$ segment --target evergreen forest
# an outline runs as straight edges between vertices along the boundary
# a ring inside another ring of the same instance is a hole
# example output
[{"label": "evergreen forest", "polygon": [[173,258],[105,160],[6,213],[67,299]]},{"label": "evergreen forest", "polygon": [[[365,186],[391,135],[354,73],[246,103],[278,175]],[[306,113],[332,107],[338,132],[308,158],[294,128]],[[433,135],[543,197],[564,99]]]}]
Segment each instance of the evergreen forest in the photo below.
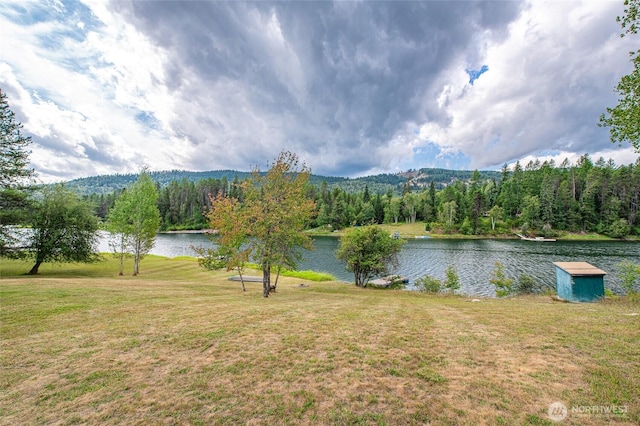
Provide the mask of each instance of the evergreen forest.
[{"label": "evergreen forest", "polygon": [[[398,174],[355,179],[314,177],[308,182],[307,195],[316,202],[316,215],[308,227],[331,231],[355,225],[409,222],[424,222],[426,232],[472,235],[510,235],[516,230],[526,235],[552,237],[564,232],[594,232],[616,238],[640,234],[640,225],[637,212],[640,195],[640,160],[628,165],[619,165],[601,158],[594,162],[586,153],[573,165],[567,159],[561,163],[532,161],[523,167],[518,161],[513,167],[504,166],[500,172],[452,171],[441,169],[421,169]],[[163,182],[155,178],[161,173],[152,173],[159,194],[158,203],[161,219],[161,230],[202,229],[208,227],[205,215],[216,195],[242,199],[241,181],[247,175],[236,171],[232,180],[228,179],[230,172],[218,177],[193,178],[199,173],[190,172],[178,179]],[[90,188],[85,184],[85,197],[95,205],[97,215],[103,220],[123,189],[90,193]],[[94,177],[70,182],[86,182]]]}]

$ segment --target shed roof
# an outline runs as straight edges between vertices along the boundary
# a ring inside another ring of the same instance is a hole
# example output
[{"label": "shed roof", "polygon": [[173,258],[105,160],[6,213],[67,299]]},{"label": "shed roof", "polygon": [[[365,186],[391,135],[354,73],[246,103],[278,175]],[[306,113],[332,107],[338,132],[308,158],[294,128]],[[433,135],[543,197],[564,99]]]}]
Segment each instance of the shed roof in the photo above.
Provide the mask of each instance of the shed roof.
[{"label": "shed roof", "polygon": [[599,276],[606,275],[606,272],[586,262],[553,262],[555,265],[568,273],[573,276]]}]

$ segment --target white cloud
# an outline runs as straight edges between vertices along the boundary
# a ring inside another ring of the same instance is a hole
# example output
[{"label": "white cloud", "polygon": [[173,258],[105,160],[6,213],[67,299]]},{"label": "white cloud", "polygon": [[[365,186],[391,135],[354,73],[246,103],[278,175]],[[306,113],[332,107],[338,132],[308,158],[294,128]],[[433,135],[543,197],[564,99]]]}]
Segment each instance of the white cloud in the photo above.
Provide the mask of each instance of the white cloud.
[{"label": "white cloud", "polygon": [[[428,166],[484,168],[523,158],[548,155],[576,158],[588,151],[594,157],[632,157],[633,151],[609,144],[607,130],[596,127],[599,114],[617,101],[612,90],[621,75],[631,70],[627,54],[633,40],[619,38],[615,16],[621,12],[620,4],[608,2],[530,2],[518,10],[518,3],[407,2],[315,3],[159,2],[54,1],[50,4],[17,0],[0,3],[0,37],[3,41],[0,63],[0,85],[34,141],[31,161],[45,181],[116,172],[134,172],[141,167],[197,170],[262,166],[284,148],[298,153],[316,172],[351,176]],[[471,85],[465,69],[480,69],[483,64],[490,68]]]},{"label": "white cloud", "polygon": [[[93,16],[87,14],[83,19],[94,19],[90,25],[70,25],[70,21],[77,22],[77,17],[58,14],[47,16],[56,12],[39,10],[33,4],[31,12],[33,16],[46,16],[43,21],[32,25],[17,25],[4,18],[0,25],[7,48],[3,52],[3,58],[6,62],[0,63],[0,84],[10,86],[10,103],[17,106],[25,115],[22,119],[26,129],[35,139],[30,160],[44,181],[70,177],[126,171],[134,171],[144,165],[152,164],[156,168],[186,167],[184,159],[191,146],[172,134],[168,123],[175,118],[173,99],[163,82],[165,55],[131,26],[110,13],[99,2],[92,5]],[[144,115],[157,124],[158,130],[135,119]],[[167,146],[178,149],[177,154],[167,150]],[[75,26],[75,34],[67,33]]]},{"label": "white cloud", "polygon": [[[596,152],[588,153],[590,159],[594,162],[601,158],[607,161],[612,160],[617,166],[634,164],[638,158],[632,147],[620,147],[612,144],[611,148]],[[558,167],[566,158],[572,165],[576,165],[580,158],[583,154],[579,154],[572,152],[561,152],[550,155],[528,155],[523,157],[518,160],[523,167],[529,163],[537,160],[541,162],[553,160]],[[516,162],[505,163],[512,169]]]},{"label": "white cloud", "polygon": [[611,90],[621,75],[629,69],[627,51],[632,47],[628,42],[620,40],[615,20],[620,5],[610,2],[531,2],[529,6],[509,28],[509,36],[500,43],[488,43],[483,61],[490,68],[470,87],[459,67],[450,71],[450,78],[443,87],[437,104],[450,116],[450,123],[426,122],[421,127],[420,140],[436,142],[445,152],[462,152],[472,159],[472,167],[482,168],[519,158],[530,153],[541,153],[551,150],[561,151],[582,146],[585,152],[602,151],[608,143],[606,130],[597,128],[599,114],[608,106],[601,101],[616,102]]}]

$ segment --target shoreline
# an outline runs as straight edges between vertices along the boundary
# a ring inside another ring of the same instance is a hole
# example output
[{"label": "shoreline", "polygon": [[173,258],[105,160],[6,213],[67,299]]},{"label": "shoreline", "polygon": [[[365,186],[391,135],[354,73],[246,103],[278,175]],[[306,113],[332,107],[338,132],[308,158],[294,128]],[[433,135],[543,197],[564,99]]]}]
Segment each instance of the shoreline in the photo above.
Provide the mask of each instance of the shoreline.
[{"label": "shoreline", "polygon": [[[514,233],[513,235],[504,234],[496,235],[475,235],[453,234],[438,234],[424,233],[418,234],[414,232],[403,232],[402,225],[377,225],[400,234],[400,238],[405,239],[467,239],[471,240],[475,239],[506,240],[523,240]],[[557,241],[610,241],[633,242],[640,242],[640,237],[636,236],[631,236],[621,239],[608,237],[604,235],[592,233],[566,233],[558,236],[554,237]],[[210,235],[218,233],[212,229],[200,229],[198,230],[180,230],[160,231],[159,234],[206,234]],[[341,238],[347,230],[351,228],[346,228],[341,230],[332,232],[319,232],[312,230],[304,231],[313,236]],[[534,243],[539,241],[530,241]]]},{"label": "shoreline", "polygon": [[161,234],[214,234],[218,233],[214,230],[210,229],[201,229],[199,230],[180,230],[160,231],[157,233]]},{"label": "shoreline", "polygon": [[[453,234],[408,234],[400,233],[400,238],[408,240],[417,239],[463,240],[493,240],[516,241],[543,242],[554,242],[552,241],[538,241],[524,240],[516,236],[504,235],[494,236],[496,235],[475,235]],[[618,239],[596,234],[568,234],[566,235],[554,237],[556,241],[565,242],[569,241],[584,242],[596,242],[600,241],[607,242],[626,242],[635,243],[640,242],[640,237],[633,236],[622,239]],[[321,233],[313,232],[309,233],[311,236],[341,238],[344,234],[343,230],[333,233]]]}]

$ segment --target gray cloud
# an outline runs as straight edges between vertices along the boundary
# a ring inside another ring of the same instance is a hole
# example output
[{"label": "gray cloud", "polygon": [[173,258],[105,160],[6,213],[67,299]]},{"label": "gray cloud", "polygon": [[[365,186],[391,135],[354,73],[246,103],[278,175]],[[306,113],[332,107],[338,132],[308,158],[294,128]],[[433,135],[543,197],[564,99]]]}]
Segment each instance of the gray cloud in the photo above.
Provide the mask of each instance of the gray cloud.
[{"label": "gray cloud", "polygon": [[[408,123],[448,119],[436,106],[440,74],[454,61],[460,61],[468,52],[472,57],[474,36],[479,31],[490,30],[503,37],[507,26],[519,13],[519,3],[506,2],[497,7],[492,3],[464,2],[261,2],[247,3],[225,2],[134,2],[126,4],[118,2],[113,4],[121,14],[172,56],[166,70],[167,81],[185,112],[172,126],[176,134],[185,135],[211,154],[223,151],[240,165],[260,154],[270,159],[284,146],[311,156],[325,158],[319,166],[322,172],[344,174],[364,172],[376,164],[375,151],[382,148]],[[363,158],[357,161],[337,161],[336,156],[350,152]],[[198,167],[206,167],[206,160],[201,160]]]},{"label": "gray cloud", "polygon": [[[0,6],[0,36],[7,40],[0,63],[0,86],[9,93],[35,143],[33,161],[36,168],[53,177],[135,171],[144,164],[154,169],[241,169],[264,165],[284,149],[296,152],[318,174],[351,176],[421,167],[488,168],[531,155],[572,155],[606,153],[615,148],[608,141],[607,130],[596,127],[599,114],[617,101],[612,89],[630,66],[626,52],[632,48],[632,38],[619,39],[615,18],[622,8],[610,2],[448,1],[308,1],[286,2],[152,1],[74,2],[52,9],[33,2],[24,7],[19,0],[7,0],[9,6]],[[489,67],[471,86],[466,70],[478,70]]]}]

